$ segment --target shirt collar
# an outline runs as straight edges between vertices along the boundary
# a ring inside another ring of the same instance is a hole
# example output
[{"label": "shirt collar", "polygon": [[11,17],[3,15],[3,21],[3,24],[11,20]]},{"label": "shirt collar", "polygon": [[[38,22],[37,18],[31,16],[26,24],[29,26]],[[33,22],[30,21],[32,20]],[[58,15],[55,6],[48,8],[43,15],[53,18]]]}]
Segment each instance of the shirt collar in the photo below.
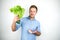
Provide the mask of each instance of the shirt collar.
[{"label": "shirt collar", "polygon": [[30,19],[30,16],[27,17],[27,18],[32,21],[35,20],[35,16],[33,20]]}]

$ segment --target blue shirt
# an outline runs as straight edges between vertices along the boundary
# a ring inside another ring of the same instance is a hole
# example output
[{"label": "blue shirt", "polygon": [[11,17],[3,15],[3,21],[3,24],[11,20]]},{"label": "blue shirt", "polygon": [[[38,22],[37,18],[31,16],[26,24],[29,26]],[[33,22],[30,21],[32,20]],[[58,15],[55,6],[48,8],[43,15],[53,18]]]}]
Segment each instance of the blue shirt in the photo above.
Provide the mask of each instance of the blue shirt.
[{"label": "blue shirt", "polygon": [[21,26],[22,27],[21,34],[21,40],[36,40],[36,35],[32,34],[28,32],[29,29],[34,30],[36,30],[40,32],[40,24],[35,18],[32,20],[30,20],[30,17],[25,17],[20,20],[20,24],[17,24],[16,22],[16,29],[17,31],[20,27]]}]

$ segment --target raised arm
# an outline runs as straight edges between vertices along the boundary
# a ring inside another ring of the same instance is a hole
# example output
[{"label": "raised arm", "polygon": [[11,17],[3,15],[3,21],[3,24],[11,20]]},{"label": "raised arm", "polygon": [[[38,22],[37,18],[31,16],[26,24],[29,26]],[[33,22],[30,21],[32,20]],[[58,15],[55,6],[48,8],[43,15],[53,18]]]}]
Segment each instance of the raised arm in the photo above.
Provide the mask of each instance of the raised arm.
[{"label": "raised arm", "polygon": [[19,19],[18,15],[17,17],[16,15],[13,20],[12,26],[11,27],[13,32],[16,31],[16,21],[20,20]]}]

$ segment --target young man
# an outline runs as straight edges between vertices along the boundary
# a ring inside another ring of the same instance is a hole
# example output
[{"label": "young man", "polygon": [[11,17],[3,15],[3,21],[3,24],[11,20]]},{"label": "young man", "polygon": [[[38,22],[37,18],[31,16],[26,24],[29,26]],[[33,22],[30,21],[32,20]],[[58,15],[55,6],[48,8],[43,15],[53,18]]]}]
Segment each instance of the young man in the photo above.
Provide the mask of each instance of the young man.
[{"label": "young man", "polygon": [[[15,31],[19,29],[21,25],[22,28],[21,33],[21,40],[36,40],[36,36],[40,36],[41,35],[40,28],[40,24],[35,18],[35,16],[38,10],[36,6],[34,5],[32,5],[29,9],[29,16],[21,19],[17,18],[19,17],[17,15],[13,20],[12,27],[12,31]],[[20,24],[17,24],[16,21],[17,21],[20,20]]]}]

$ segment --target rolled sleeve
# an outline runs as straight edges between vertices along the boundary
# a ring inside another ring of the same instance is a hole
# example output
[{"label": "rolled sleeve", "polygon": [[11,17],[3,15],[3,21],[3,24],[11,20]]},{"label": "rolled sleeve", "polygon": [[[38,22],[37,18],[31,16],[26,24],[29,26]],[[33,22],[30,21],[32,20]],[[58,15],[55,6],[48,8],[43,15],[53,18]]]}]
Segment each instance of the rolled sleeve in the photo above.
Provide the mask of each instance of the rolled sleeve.
[{"label": "rolled sleeve", "polygon": [[16,30],[18,30],[21,26],[22,23],[20,19],[20,24],[16,23]]},{"label": "rolled sleeve", "polygon": [[18,30],[19,29],[21,24],[16,23],[16,30]]}]

